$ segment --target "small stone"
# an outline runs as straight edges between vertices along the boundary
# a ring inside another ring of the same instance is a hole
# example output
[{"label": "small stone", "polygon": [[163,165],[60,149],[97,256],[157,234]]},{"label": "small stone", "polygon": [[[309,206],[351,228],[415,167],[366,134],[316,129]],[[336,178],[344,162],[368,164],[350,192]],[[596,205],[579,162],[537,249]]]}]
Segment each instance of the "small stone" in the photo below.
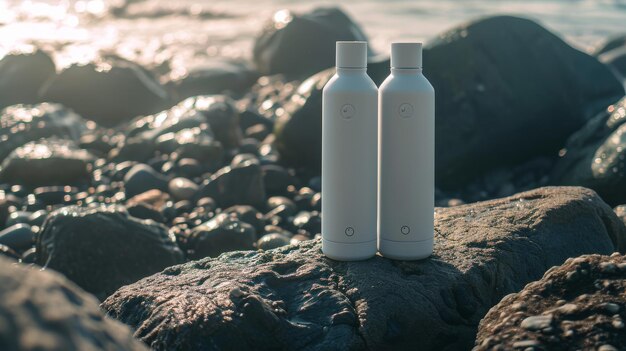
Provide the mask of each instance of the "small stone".
[{"label": "small stone", "polygon": [[291,240],[290,238],[281,234],[277,233],[273,233],[262,236],[257,243],[257,247],[262,250],[268,250],[276,248],[290,244]]},{"label": "small stone", "polygon": [[550,327],[553,321],[553,315],[540,315],[538,316],[533,316],[525,318],[521,323],[521,327],[525,329],[534,331],[539,330]]},{"label": "small stone", "polygon": [[570,304],[565,304],[556,309],[559,313],[566,315],[571,315],[576,313],[580,310],[579,309],[578,305],[569,303]]},{"label": "small stone", "polygon": [[34,243],[34,237],[35,235],[31,229],[31,225],[20,223],[4,229],[5,230],[0,231],[0,244],[2,244],[12,248],[14,250],[19,251],[23,251],[29,249]]},{"label": "small stone", "polygon": [[615,347],[611,345],[607,344],[603,345],[598,348],[598,351],[617,351],[619,350]]},{"label": "small stone", "polygon": [[220,214],[207,222],[193,229],[190,234],[187,245],[188,255],[191,259],[198,259],[206,257],[216,257],[225,252],[240,250],[251,250],[255,248],[256,240],[256,230],[249,224],[241,221],[226,214]]},{"label": "small stone", "polygon": [[620,319],[616,320],[613,320],[612,322],[612,326],[617,329],[623,329],[625,325],[623,321]]},{"label": "small stone", "polygon": [[178,177],[171,180],[168,185],[169,192],[175,200],[188,200],[193,198],[199,188],[197,184],[190,180],[182,177]]},{"label": "small stone", "polygon": [[541,346],[541,343],[537,340],[521,340],[523,341],[518,341],[514,343],[513,344],[513,348],[522,348],[537,347]]},{"label": "small stone", "polygon": [[612,303],[604,303],[599,307],[611,314],[614,314],[620,311],[620,307],[618,304]]},{"label": "small stone", "polygon": [[145,164],[137,164],[132,167],[124,177],[124,182],[126,197],[129,198],[147,191],[155,189],[165,191],[167,188],[168,183],[167,179],[157,172],[151,167]]}]

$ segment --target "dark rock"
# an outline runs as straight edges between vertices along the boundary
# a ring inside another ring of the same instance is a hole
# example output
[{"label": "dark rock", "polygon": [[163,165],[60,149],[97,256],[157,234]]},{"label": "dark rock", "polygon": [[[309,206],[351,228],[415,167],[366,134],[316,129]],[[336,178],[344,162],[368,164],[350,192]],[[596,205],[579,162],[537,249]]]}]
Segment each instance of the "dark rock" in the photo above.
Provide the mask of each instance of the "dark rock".
[{"label": "dark rock", "polygon": [[621,204],[626,202],[626,155],[626,102],[625,97],[616,104],[609,106],[607,110],[599,114],[591,120],[582,128],[569,138],[565,147],[560,153],[561,157],[556,163],[550,175],[552,184],[577,185],[588,187],[596,191],[604,200],[613,205]]},{"label": "dark rock", "polygon": [[251,87],[258,77],[258,74],[245,62],[229,60],[211,60],[200,65],[188,68],[185,72],[175,77],[171,77],[169,84],[177,94],[179,99],[201,95],[231,93],[236,95],[241,94],[246,90]]},{"label": "dark rock", "polygon": [[217,140],[226,148],[234,148],[240,145],[242,137],[242,132],[239,123],[239,114],[232,99],[224,95],[205,95],[203,96],[197,96],[186,99],[180,104],[188,108],[191,108],[200,113],[205,117],[214,133]]},{"label": "dark rock", "polygon": [[[119,290],[101,305],[110,315],[132,326],[136,331],[135,335],[156,350],[177,350],[201,348],[325,349],[383,349],[468,350],[474,342],[478,324],[486,312],[505,295],[519,290],[527,283],[540,278],[549,267],[563,263],[569,257],[593,252],[604,254],[626,249],[626,229],[610,208],[590,190],[579,188],[543,188],[502,199],[453,208],[437,208],[435,216],[436,240],[434,255],[430,259],[414,262],[392,261],[379,256],[363,262],[340,262],[329,260],[322,255],[319,240],[262,252],[237,252],[174,267]],[[187,328],[179,328],[183,320]]]},{"label": "dark rock", "polygon": [[32,212],[26,211],[13,211],[15,212],[11,212],[7,219],[6,224],[7,228],[13,226],[17,224],[25,224],[29,223],[30,216],[32,215]]},{"label": "dark rock", "polygon": [[278,215],[284,218],[287,218],[296,214],[297,208],[296,204],[290,199],[286,197],[282,196],[273,196],[267,199],[267,207],[269,211],[268,213],[272,213],[272,215]]},{"label": "dark rock", "polygon": [[127,205],[127,210],[130,215],[137,218],[142,219],[149,219],[159,223],[166,223],[166,219],[164,215],[156,209],[148,204],[141,202],[128,206]]},{"label": "dark rock", "polygon": [[69,203],[74,195],[78,192],[77,188],[69,186],[46,186],[44,187],[40,187],[33,190],[33,194],[37,200],[46,205],[51,205],[64,204]]},{"label": "dark rock", "polygon": [[[437,92],[436,105],[436,182],[444,189],[458,189],[474,177],[498,166],[506,167],[538,156],[556,154],[570,134],[582,127],[594,114],[623,96],[624,88],[608,68],[594,58],[571,47],[556,36],[530,20],[506,16],[499,16],[479,20],[446,32],[427,45],[424,52],[424,72]],[[283,160],[294,167],[304,167],[313,172],[319,172],[321,161],[321,89],[334,73],[331,68],[302,83],[294,97],[284,105],[285,112],[276,122],[276,144]],[[389,66],[380,65],[387,73]]]},{"label": "dark rock", "polygon": [[602,54],[598,58],[600,61],[606,64],[613,69],[614,73],[622,80],[626,79],[626,42],[624,45]]},{"label": "dark rock", "polygon": [[224,208],[236,205],[248,205],[256,207],[258,209],[263,209],[266,198],[262,175],[260,165],[253,163],[245,163],[233,168],[228,166],[221,169],[204,181],[195,198],[210,197],[215,199],[220,207]]},{"label": "dark rock", "polygon": [[58,104],[43,103],[35,105],[16,105],[7,107],[0,112],[0,139],[2,142],[0,145],[0,161],[4,160],[13,150],[29,142],[38,140],[41,138],[47,138],[55,136],[60,138],[78,141],[83,133],[89,129],[82,118],[68,109]]},{"label": "dark rock", "polygon": [[188,200],[194,197],[199,188],[197,184],[190,180],[186,178],[181,177],[177,177],[169,181],[168,186],[168,191],[171,196],[176,200]]},{"label": "dark rock", "polygon": [[129,198],[153,189],[164,191],[168,189],[168,180],[149,166],[145,164],[137,164],[132,167],[124,177],[124,183],[126,196]]},{"label": "dark rock", "polygon": [[295,216],[293,220],[293,224],[297,229],[301,229],[306,231],[314,235],[321,232],[321,217],[319,212],[315,211],[310,212],[302,211]]},{"label": "dark rock", "polygon": [[27,250],[23,253],[21,258],[21,262],[25,264],[35,264],[36,262],[36,250],[34,247]]},{"label": "dark rock", "polygon": [[626,35],[620,35],[613,37],[608,40],[596,49],[594,55],[598,56],[604,53],[620,47],[626,46]]},{"label": "dark rock", "polygon": [[61,185],[72,184],[87,180],[90,176],[90,164],[95,158],[85,150],[78,149],[76,145],[69,141],[63,140],[45,139],[37,142],[30,142],[14,150],[2,163],[0,167],[0,181],[13,184],[23,184],[32,186]]},{"label": "dark rock", "polygon": [[297,185],[298,181],[288,170],[281,166],[277,165],[264,165],[260,168],[262,169],[264,186],[268,195],[272,196],[277,195],[283,195],[287,194],[287,190],[290,185]]},{"label": "dark rock", "polygon": [[6,228],[0,232],[0,244],[5,245],[11,248],[16,251],[24,251],[32,247],[34,243],[34,237],[35,235],[31,229],[31,226],[27,224],[16,224],[7,228]]},{"label": "dark rock", "polygon": [[267,234],[260,238],[257,243],[257,247],[261,250],[269,250],[288,245],[291,243],[291,238],[279,233],[270,233],[272,234]]},{"label": "dark rock", "polygon": [[49,271],[42,271],[17,264],[0,256],[0,313],[3,323],[0,324],[0,349],[7,351],[36,351],[50,351],[105,350],[148,351],[147,347],[132,337],[132,331],[126,326],[105,316],[100,309],[97,300],[60,275]]},{"label": "dark rock", "polygon": [[626,257],[616,253],[610,256],[588,255],[569,259],[561,266],[550,269],[541,280],[530,283],[522,291],[507,296],[490,310],[479,326],[475,350],[513,349],[520,340],[534,340],[536,349],[547,350],[621,350],[626,349],[626,337],[624,333],[626,314]]},{"label": "dark rock", "polygon": [[251,206],[247,205],[237,205],[227,208],[222,212],[227,214],[233,215],[238,219],[249,224],[254,227],[255,231],[260,234],[264,231],[265,223],[263,216],[258,210]]},{"label": "dark rock", "polygon": [[206,257],[216,257],[225,252],[240,250],[252,250],[255,248],[256,236],[256,232],[253,226],[234,217],[227,214],[220,214],[209,221],[193,229],[188,240],[188,249],[187,254],[190,259],[198,259]]},{"label": "dark rock", "polygon": [[13,195],[4,193],[5,192],[0,192],[0,228],[4,228],[8,219],[10,215],[12,210],[18,206],[20,202],[18,198]]},{"label": "dark rock", "polygon": [[86,64],[74,64],[61,72],[42,87],[41,96],[43,100],[48,101],[59,102],[73,109],[84,117],[95,121],[104,126],[111,127],[130,120],[137,116],[155,113],[166,107],[169,102],[169,97],[166,91],[147,71],[136,64],[122,59],[104,59]]},{"label": "dark rock", "polygon": [[6,245],[0,244],[0,256],[2,256],[14,259],[14,260],[18,260],[21,258],[19,254],[14,250]]},{"label": "dark rock", "polygon": [[183,261],[183,257],[173,238],[169,236],[167,228],[152,221],[141,221],[132,217],[122,208],[101,206],[94,208],[64,207],[50,214],[36,240],[37,256],[37,263],[48,268],[61,272],[84,289],[103,299],[121,286],[131,283],[141,278]]},{"label": "dark rock", "polygon": [[197,160],[188,158],[184,158],[177,161],[177,170],[180,175],[184,177],[193,178],[201,176],[204,172],[203,168]]},{"label": "dark rock", "polygon": [[335,69],[328,69],[317,74],[304,81],[298,88],[293,98],[287,101],[284,107],[285,112],[277,118],[274,131],[276,138],[275,144],[282,161],[294,167],[305,167],[315,171],[321,170],[321,125],[322,89],[334,74]]},{"label": "dark rock", "polygon": [[55,65],[49,55],[43,51],[37,49],[32,52],[12,53],[5,56],[0,60],[0,92],[0,108],[20,103],[34,103],[38,102],[38,92],[43,83],[56,73]]},{"label": "dark rock", "polygon": [[623,96],[623,86],[605,66],[592,57],[571,47],[562,40],[533,21],[509,16],[498,16],[479,20],[444,33],[428,45],[424,53],[425,73],[437,92],[436,107],[436,180],[442,187],[455,188],[465,178],[498,165],[509,165],[540,155],[556,153],[571,133],[579,129],[596,113]]},{"label": "dark rock", "polygon": [[253,59],[259,71],[265,75],[269,75],[281,73],[288,76],[301,78],[334,66],[335,58],[335,42],[343,40],[352,41],[367,41],[367,37],[359,27],[341,9],[334,8],[319,8],[305,14],[296,14],[288,10],[281,10],[275,13],[264,27],[253,48]]}]

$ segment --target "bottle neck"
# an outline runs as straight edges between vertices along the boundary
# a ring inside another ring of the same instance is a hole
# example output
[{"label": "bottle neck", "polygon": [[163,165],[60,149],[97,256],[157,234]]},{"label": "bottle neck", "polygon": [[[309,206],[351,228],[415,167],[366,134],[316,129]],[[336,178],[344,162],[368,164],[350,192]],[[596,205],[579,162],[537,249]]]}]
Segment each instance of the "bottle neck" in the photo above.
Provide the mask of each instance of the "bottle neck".
[{"label": "bottle neck", "polygon": [[346,68],[336,67],[336,73],[339,75],[358,75],[366,73],[366,68]]},{"label": "bottle neck", "polygon": [[422,73],[422,68],[397,68],[391,67],[391,73],[394,75],[418,75]]}]

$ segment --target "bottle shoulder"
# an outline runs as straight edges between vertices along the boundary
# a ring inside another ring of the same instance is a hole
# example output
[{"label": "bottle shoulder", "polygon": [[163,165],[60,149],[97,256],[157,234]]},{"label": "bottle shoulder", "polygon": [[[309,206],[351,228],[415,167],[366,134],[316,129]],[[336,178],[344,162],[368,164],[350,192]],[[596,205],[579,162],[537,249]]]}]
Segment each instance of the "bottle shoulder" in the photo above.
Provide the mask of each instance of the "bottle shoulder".
[{"label": "bottle shoulder", "polygon": [[329,92],[368,92],[377,93],[378,89],[376,85],[370,77],[365,73],[357,75],[339,75],[335,74],[326,84],[323,89],[323,93],[325,94]]},{"label": "bottle shoulder", "polygon": [[382,92],[405,91],[409,91],[425,93],[434,93],[434,88],[428,80],[422,73],[418,75],[389,75],[381,85],[379,89]]}]

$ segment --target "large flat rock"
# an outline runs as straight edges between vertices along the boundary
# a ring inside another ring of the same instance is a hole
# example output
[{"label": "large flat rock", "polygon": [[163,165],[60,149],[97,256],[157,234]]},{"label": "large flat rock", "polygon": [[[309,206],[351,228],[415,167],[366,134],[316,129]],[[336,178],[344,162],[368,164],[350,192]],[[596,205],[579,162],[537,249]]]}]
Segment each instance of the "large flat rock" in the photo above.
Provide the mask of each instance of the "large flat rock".
[{"label": "large flat rock", "polygon": [[321,253],[319,240],[262,252],[234,252],[173,267],[118,290],[101,305],[109,314],[137,329],[135,335],[156,350],[271,349],[308,349],[312,350],[385,349],[452,350],[470,349],[474,342],[478,324],[488,310],[507,294],[521,290],[527,283],[539,279],[548,268],[562,264],[567,258],[589,253],[609,254],[625,248],[626,228],[611,209],[592,190],[576,187],[549,187],[497,200],[450,208],[437,208],[435,218],[436,237],[435,254],[429,259],[417,262],[392,261],[379,256],[363,262],[338,262],[327,259]]}]

